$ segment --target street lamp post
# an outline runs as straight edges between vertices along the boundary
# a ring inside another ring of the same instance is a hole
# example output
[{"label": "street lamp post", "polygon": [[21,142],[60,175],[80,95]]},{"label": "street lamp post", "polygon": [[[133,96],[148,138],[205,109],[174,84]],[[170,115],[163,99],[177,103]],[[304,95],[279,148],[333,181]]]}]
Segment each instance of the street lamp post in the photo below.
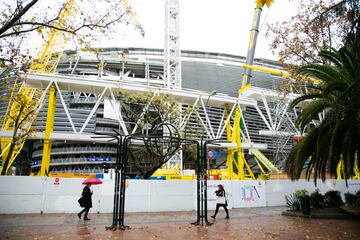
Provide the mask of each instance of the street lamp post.
[{"label": "street lamp post", "polygon": [[[206,102],[204,111],[206,111],[206,108],[211,97],[217,94],[217,91],[215,90],[211,92],[208,97]],[[210,135],[207,130],[208,124],[208,121],[206,121],[206,126],[205,124],[206,130],[205,128],[206,132],[206,140],[208,140],[209,135]],[[209,177],[210,163],[208,159],[207,164],[207,176],[209,180]],[[209,124],[211,124],[210,119],[211,118],[207,117],[210,123]],[[207,152],[203,154],[206,154],[206,158],[208,158],[207,153]],[[202,136],[203,138],[203,133]]]},{"label": "street lamp post", "polygon": [[[208,97],[206,102],[204,111],[206,111],[206,108],[211,97],[217,94],[217,90],[216,92],[215,90],[211,92]],[[208,121],[207,120],[205,125],[206,129],[204,130],[207,130]],[[206,139],[208,139],[208,131],[206,131]],[[210,119],[209,120],[210,122]]]}]

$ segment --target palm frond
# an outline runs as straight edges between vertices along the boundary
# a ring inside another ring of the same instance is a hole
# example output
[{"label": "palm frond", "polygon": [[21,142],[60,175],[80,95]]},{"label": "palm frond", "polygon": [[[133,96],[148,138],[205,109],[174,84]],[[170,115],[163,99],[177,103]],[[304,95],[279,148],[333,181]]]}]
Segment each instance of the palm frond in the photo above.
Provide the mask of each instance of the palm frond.
[{"label": "palm frond", "polygon": [[305,138],[303,138],[294,146],[289,155],[285,163],[285,167],[286,171],[290,177],[294,180],[299,178],[303,169],[303,167],[306,161],[310,161],[308,167],[311,163],[312,155],[314,154],[315,150],[317,137],[318,133],[318,129],[316,128],[312,128]]},{"label": "palm frond", "polygon": [[333,101],[326,99],[319,99],[319,100],[311,102],[305,107],[296,120],[296,124],[299,128],[299,129],[303,131],[307,124],[308,125],[311,121],[315,120],[318,120],[318,117],[320,113],[333,105]]},{"label": "palm frond", "polygon": [[290,103],[289,108],[290,109],[295,108],[298,104],[307,100],[311,100],[315,99],[322,98],[322,94],[320,93],[310,93],[312,94],[308,94],[300,96],[296,98]]},{"label": "palm frond", "polygon": [[308,64],[297,69],[297,73],[308,77],[313,77],[318,79],[324,82],[331,82],[343,77],[336,67],[331,65],[310,64]]},{"label": "palm frond", "polygon": [[[303,102],[303,110],[296,119],[296,123],[300,130],[304,130],[306,126],[312,126],[307,133],[292,149],[286,161],[285,167],[289,175],[292,179],[299,179],[304,167],[306,168],[305,176],[309,179],[312,175],[315,180],[320,177],[324,180],[327,172],[334,176],[337,174],[337,167],[340,161],[343,161],[343,174],[346,179],[350,178],[353,174],[355,165],[360,166],[360,85],[360,22],[354,29],[341,49],[337,50],[322,51],[320,55],[326,60],[327,64],[310,64],[300,67],[295,71],[299,74],[314,77],[322,81],[318,86],[317,84],[315,91],[304,95],[292,101],[289,107],[294,107]],[[316,126],[310,125],[313,120],[318,120]],[[319,114],[326,115],[320,121]]]},{"label": "palm frond", "polygon": [[319,53],[319,56],[324,58],[324,59],[328,60],[333,63],[336,67],[341,67],[342,65],[342,63],[340,59],[339,58],[338,54],[335,51],[334,53],[334,49],[331,50],[333,51],[330,51],[326,50]]}]

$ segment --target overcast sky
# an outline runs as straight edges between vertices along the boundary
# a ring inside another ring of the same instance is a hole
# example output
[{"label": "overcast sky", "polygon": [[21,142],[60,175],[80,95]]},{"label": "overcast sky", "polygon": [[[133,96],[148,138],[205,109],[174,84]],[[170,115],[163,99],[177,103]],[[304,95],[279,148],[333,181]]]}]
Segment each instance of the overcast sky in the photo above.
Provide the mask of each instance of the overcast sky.
[{"label": "overcast sky", "polygon": [[[255,4],[255,0],[180,0],[180,42],[182,50],[194,50],[227,53],[238,55],[246,56],[247,49]],[[102,46],[135,47],[164,48],[164,24],[165,0],[129,0],[139,19],[144,28],[146,33],[144,39],[140,34],[132,25],[125,27],[121,25],[121,33],[117,36],[113,35],[113,40],[107,41],[102,41]],[[266,6],[262,13],[260,34],[259,35],[255,57],[260,57],[277,60],[275,56],[269,51],[269,45],[270,39],[266,39],[264,35],[266,28],[266,23],[289,20],[291,16],[295,14],[297,9],[297,5],[296,1],[282,0],[276,0],[269,10]]]}]

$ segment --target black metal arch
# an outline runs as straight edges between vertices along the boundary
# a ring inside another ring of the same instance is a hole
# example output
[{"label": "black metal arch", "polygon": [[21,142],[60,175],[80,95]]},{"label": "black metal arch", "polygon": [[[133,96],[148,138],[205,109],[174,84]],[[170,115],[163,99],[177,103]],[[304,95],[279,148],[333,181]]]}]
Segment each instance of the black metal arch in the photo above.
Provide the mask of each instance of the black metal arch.
[{"label": "black metal arch", "polygon": [[[215,144],[223,141],[217,139],[205,141],[200,141],[185,139],[175,136],[147,135],[133,135],[123,136],[114,130],[115,134],[110,135],[106,135],[106,137],[111,137],[117,140],[117,155],[115,169],[114,203],[113,210],[113,218],[112,225],[105,228],[108,229],[115,230],[119,229],[124,230],[130,228],[124,224],[125,202],[125,194],[126,172],[128,161],[128,157],[129,143],[137,141],[149,143],[149,142],[158,143],[166,140],[167,141],[178,143],[178,146],[196,144],[197,148],[196,168],[197,180],[197,220],[191,224],[198,225],[209,225],[213,224],[208,221],[207,210],[207,179],[208,181],[207,166],[208,161],[207,154],[207,146],[210,144]],[[177,151],[169,151],[168,154],[172,154]],[[160,151],[157,147],[155,151]],[[150,148],[151,152],[154,148]]]}]

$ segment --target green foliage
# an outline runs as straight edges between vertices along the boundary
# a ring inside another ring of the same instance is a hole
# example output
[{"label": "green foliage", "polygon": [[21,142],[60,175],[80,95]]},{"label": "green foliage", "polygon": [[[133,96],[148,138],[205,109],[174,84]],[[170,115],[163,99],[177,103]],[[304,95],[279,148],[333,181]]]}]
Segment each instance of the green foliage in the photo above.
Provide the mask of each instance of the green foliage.
[{"label": "green foliage", "polygon": [[360,189],[356,194],[356,199],[355,208],[360,209]]},{"label": "green foliage", "polygon": [[349,192],[348,192],[344,194],[345,198],[345,205],[349,207],[355,207],[357,198],[356,195]]},{"label": "green foliage", "polygon": [[310,194],[310,203],[312,208],[321,208],[325,206],[324,196],[320,193],[318,189],[316,189],[316,191]]},{"label": "green foliage", "polygon": [[345,194],[345,205],[348,207],[359,209],[360,209],[360,191],[358,191],[358,192],[354,194],[350,193],[349,192]]},{"label": "green foliage", "polygon": [[188,162],[193,162],[194,164],[196,163],[197,155],[198,152],[197,145],[193,144],[191,145],[182,146],[184,161],[186,160]]},{"label": "green foliage", "polygon": [[301,190],[296,190],[295,192],[295,196],[299,199],[301,197],[305,196],[309,196],[309,192],[305,189],[299,189]]},{"label": "green foliage", "polygon": [[328,207],[338,207],[343,205],[344,204],[342,200],[340,192],[335,190],[331,190],[327,192],[326,192],[324,196],[325,204]]},{"label": "green foliage", "polygon": [[289,195],[285,195],[286,204],[289,209],[297,211],[300,211],[300,204],[299,200],[296,195],[297,194],[293,193]]},{"label": "green foliage", "polygon": [[172,124],[175,126],[179,126],[179,121],[180,107],[179,105],[172,96],[165,94],[155,94],[150,92],[142,94],[131,94],[125,91],[121,91],[116,94],[122,99],[121,104],[121,109],[124,113],[127,118],[131,122],[138,127],[139,131],[149,131],[156,125],[162,122],[167,122]]},{"label": "green foliage", "polygon": [[[360,156],[360,103],[359,99],[360,93],[360,19],[353,31],[349,33],[346,41],[343,47],[338,50],[321,51],[320,55],[324,60],[324,64],[308,64],[297,69],[297,73],[306,76],[315,78],[321,80],[321,83],[311,87],[311,91],[304,95],[295,99],[291,104],[290,108],[302,106],[303,108],[296,121],[297,125],[301,131],[306,131],[307,133],[294,147],[291,151],[286,161],[286,170],[292,179],[299,179],[304,168],[306,168],[306,177],[309,179],[312,175],[315,180],[321,177],[323,181],[327,172],[336,177],[338,164],[342,160],[344,164],[344,178],[347,179],[354,175],[354,168],[355,164],[360,165],[360,161],[355,162]],[[316,126],[309,128],[313,122],[317,122]],[[323,116],[320,122],[319,116]],[[305,164],[308,160],[310,164]]]},{"label": "green foliage", "polygon": [[[180,111],[180,107],[173,97],[169,95],[150,92],[139,94],[140,93],[134,94],[124,91],[120,91],[116,93],[117,98],[120,99],[121,109],[122,112],[130,123],[132,128],[137,128],[135,134],[146,135],[154,134],[156,132],[161,133],[165,129],[159,124],[163,123],[170,124],[176,128],[179,128]],[[132,146],[129,150],[130,165],[136,169],[143,179],[147,179],[159,168],[168,161],[172,154],[179,149],[180,145],[175,143],[161,143],[147,142],[145,148],[142,146]],[[168,129],[169,133],[173,129]],[[172,134],[178,133],[174,131]],[[172,137],[180,137],[176,136]]]},{"label": "green foliage", "polygon": [[37,129],[31,128],[31,124],[35,121],[37,114],[39,104],[37,100],[39,99],[39,91],[35,91],[33,98],[30,98],[24,89],[20,88],[21,82],[16,81],[11,84],[6,83],[1,87],[7,88],[7,92],[11,94],[4,94],[0,99],[8,103],[10,107],[4,119],[8,126],[7,126],[6,130],[12,130],[12,136],[8,146],[8,150],[4,152],[2,162],[3,163],[1,171],[1,175],[7,174],[7,170],[12,164],[15,159],[14,159],[18,152],[17,147],[21,146],[20,150],[26,141]]}]

